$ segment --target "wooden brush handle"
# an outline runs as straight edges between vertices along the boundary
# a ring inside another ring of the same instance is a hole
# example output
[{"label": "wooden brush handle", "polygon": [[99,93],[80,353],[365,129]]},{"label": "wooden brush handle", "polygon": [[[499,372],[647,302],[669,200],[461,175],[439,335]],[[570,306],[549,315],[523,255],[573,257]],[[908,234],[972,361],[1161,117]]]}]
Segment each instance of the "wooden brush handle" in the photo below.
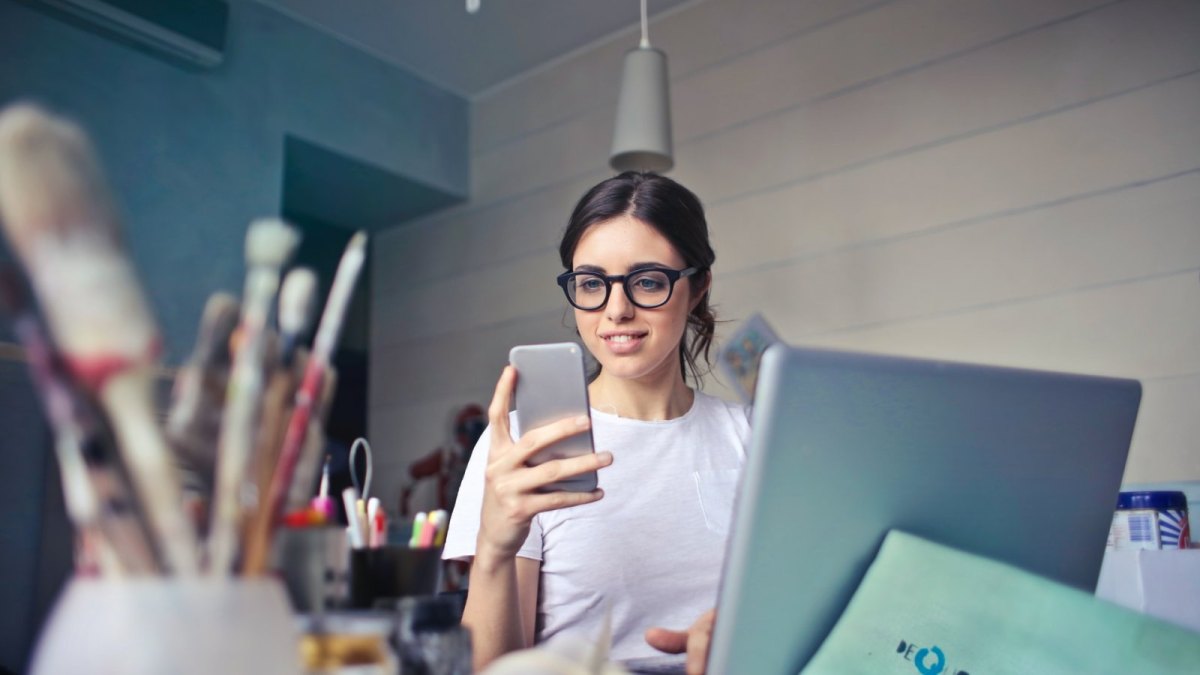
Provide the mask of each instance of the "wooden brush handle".
[{"label": "wooden brush handle", "polygon": [[170,452],[158,427],[151,395],[153,373],[149,367],[141,367],[110,376],[100,394],[100,402],[105,409],[131,475],[135,490],[146,512],[170,571],[180,575],[196,575],[199,571],[194,531],[182,508],[182,494],[175,467],[170,460]]},{"label": "wooden brush handle", "polygon": [[242,573],[248,576],[258,576],[266,572],[269,561],[272,528],[274,516],[269,506],[268,495],[272,478],[279,456],[280,448],[291,411],[289,404],[294,395],[297,381],[290,370],[281,369],[272,375],[264,398],[259,440],[255,457],[258,505],[249,520],[243,539]]}]

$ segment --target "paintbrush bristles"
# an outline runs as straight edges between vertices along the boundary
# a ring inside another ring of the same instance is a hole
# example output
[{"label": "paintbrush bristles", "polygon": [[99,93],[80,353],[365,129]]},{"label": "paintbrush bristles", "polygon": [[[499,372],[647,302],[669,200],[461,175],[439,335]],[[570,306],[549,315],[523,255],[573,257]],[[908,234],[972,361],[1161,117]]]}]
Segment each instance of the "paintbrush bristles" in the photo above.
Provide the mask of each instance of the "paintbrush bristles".
[{"label": "paintbrush bristles", "polygon": [[8,225],[10,240],[21,257],[29,256],[34,243],[49,230],[70,230],[78,227],[101,228],[116,241],[115,210],[101,171],[86,136],[74,124],[52,116],[32,104],[18,104],[8,108],[0,117],[0,212]]},{"label": "paintbrush bristles", "polygon": [[253,221],[247,232],[245,249],[247,265],[251,267],[263,266],[278,269],[284,265],[299,242],[299,233],[281,220],[273,218],[264,218]]},{"label": "paintbrush bristles", "polygon": [[306,329],[311,318],[316,293],[317,279],[313,271],[306,268],[297,268],[287,273],[281,289],[278,312],[280,333],[286,336],[295,336]]},{"label": "paintbrush bristles", "polygon": [[365,262],[367,238],[366,232],[358,231],[351,239],[343,253],[314,340],[313,353],[322,364],[328,364],[336,347],[346,311],[348,307],[360,272]]},{"label": "paintbrush bristles", "polygon": [[115,211],[97,161],[83,133],[73,124],[53,117],[30,105],[18,105],[0,114],[0,220],[40,299],[50,328],[62,350],[72,359],[97,355],[139,361],[152,357],[159,336],[132,267],[121,250]]}]

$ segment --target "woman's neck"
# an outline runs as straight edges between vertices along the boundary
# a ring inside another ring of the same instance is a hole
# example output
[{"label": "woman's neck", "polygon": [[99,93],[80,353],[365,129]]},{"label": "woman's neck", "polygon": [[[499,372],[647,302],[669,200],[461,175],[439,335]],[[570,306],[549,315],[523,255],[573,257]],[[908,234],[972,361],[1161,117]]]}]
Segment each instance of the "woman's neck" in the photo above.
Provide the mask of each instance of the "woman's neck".
[{"label": "woman's neck", "polygon": [[598,410],[613,413],[620,417],[648,421],[658,421],[674,419],[685,415],[693,404],[695,393],[683,380],[681,372],[676,368],[657,376],[628,380],[607,376],[603,370],[589,386],[590,406]]}]

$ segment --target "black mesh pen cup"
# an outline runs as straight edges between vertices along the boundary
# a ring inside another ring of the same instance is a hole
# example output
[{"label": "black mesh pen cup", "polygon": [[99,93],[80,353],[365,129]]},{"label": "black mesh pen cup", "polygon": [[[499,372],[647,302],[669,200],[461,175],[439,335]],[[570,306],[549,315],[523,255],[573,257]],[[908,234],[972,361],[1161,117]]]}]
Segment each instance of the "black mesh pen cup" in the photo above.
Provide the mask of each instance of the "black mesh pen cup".
[{"label": "black mesh pen cup", "polygon": [[345,529],[341,527],[312,527],[308,528],[281,528],[274,541],[272,567],[284,580],[294,610],[303,613],[319,612],[344,605],[347,593],[348,557]]},{"label": "black mesh pen cup", "polygon": [[406,675],[470,675],[472,671],[472,652],[471,635],[468,629],[460,624],[463,602],[459,596],[438,595],[401,598],[396,604],[397,617],[394,642],[402,673]]},{"label": "black mesh pen cup", "polygon": [[350,553],[350,607],[362,609],[372,608],[381,603],[403,597],[418,595],[430,595],[436,593],[440,583],[440,548],[412,548],[396,546],[386,546],[377,548],[352,549]]}]

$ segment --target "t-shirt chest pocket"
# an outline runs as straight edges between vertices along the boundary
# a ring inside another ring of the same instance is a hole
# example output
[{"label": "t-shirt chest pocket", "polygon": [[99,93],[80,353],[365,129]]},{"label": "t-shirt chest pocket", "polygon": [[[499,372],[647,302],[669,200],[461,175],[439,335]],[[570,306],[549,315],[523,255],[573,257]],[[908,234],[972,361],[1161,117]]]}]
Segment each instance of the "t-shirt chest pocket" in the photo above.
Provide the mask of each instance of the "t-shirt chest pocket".
[{"label": "t-shirt chest pocket", "polygon": [[740,469],[724,469],[693,472],[697,495],[707,529],[722,536],[728,533],[733,510],[734,500],[737,492]]}]

